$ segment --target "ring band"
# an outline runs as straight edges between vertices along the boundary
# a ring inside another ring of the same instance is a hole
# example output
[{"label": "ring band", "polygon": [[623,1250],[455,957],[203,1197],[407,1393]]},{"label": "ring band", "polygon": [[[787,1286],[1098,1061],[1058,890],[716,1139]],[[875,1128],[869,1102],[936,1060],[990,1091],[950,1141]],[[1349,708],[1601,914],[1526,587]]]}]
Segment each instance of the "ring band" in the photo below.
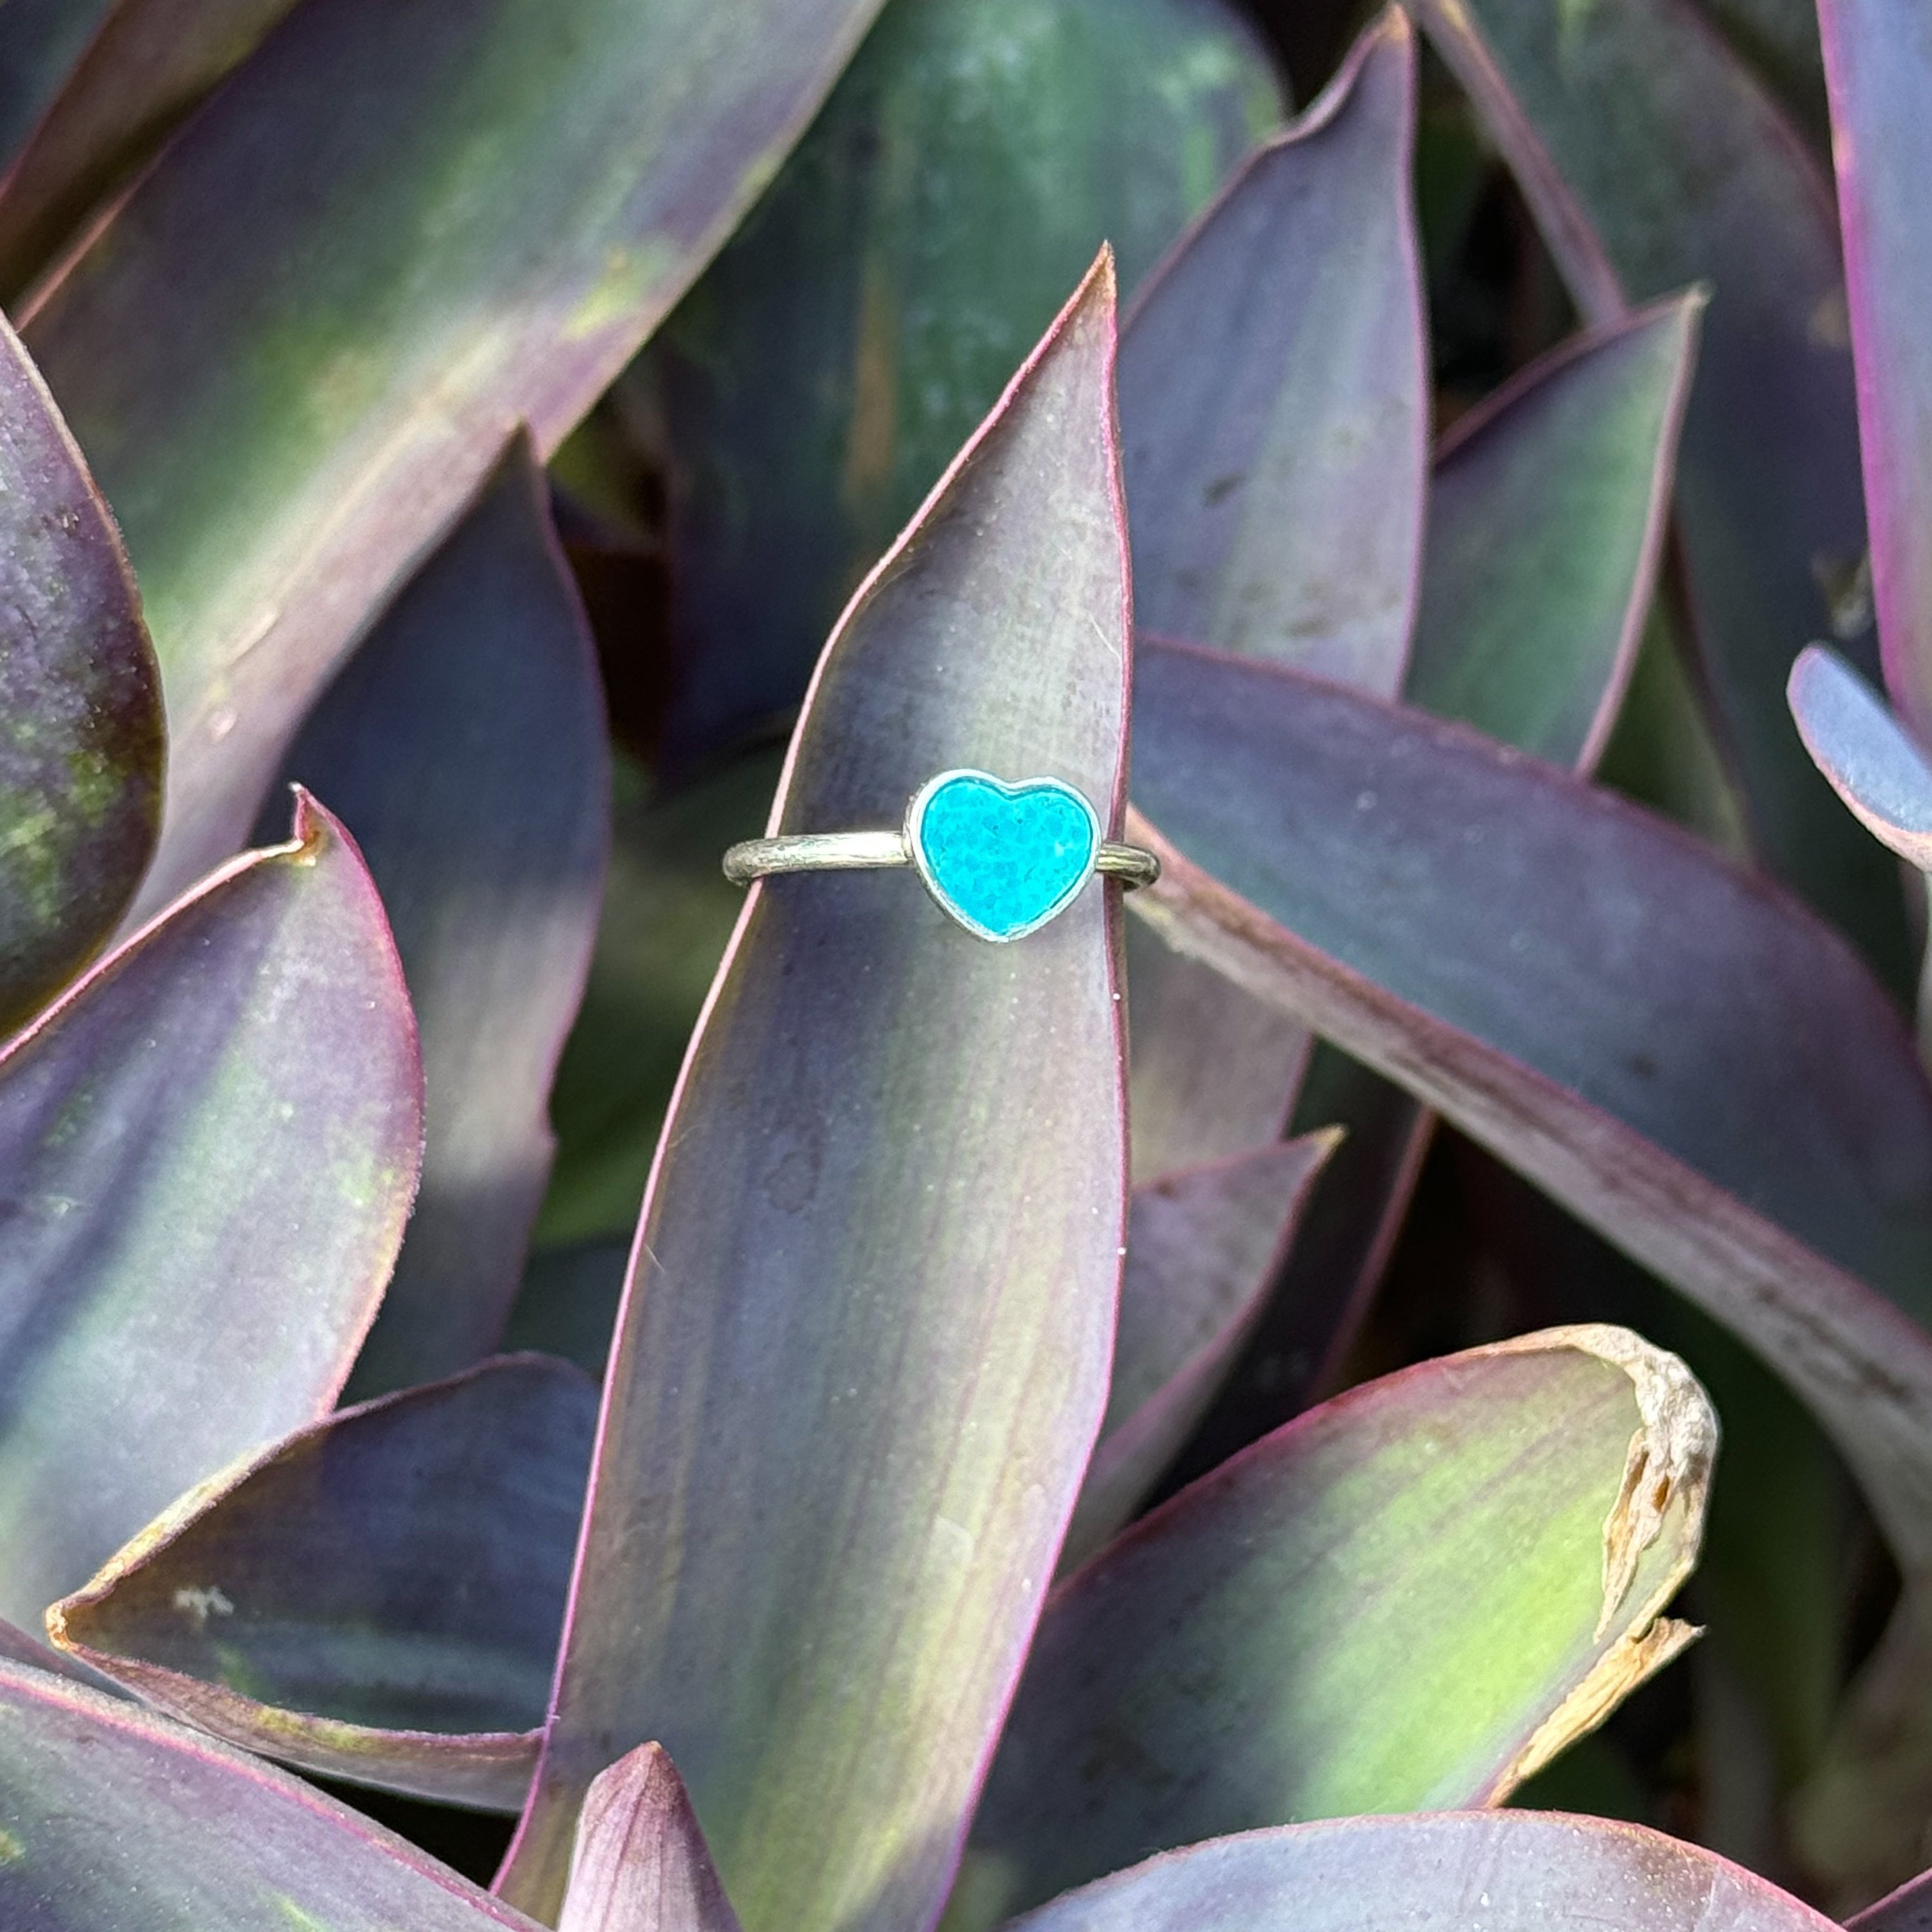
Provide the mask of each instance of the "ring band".
[{"label": "ring band", "polygon": [[[897,832],[854,832],[841,833],[795,835],[748,840],[734,844],[724,854],[723,870],[728,881],[742,886],[759,878],[785,874],[844,870],[880,869],[911,866],[914,862],[902,834]],[[1103,842],[1097,848],[1092,869],[1132,890],[1156,883],[1160,874],[1160,860],[1150,850],[1125,844]]]},{"label": "ring band", "polygon": [[1040,778],[1010,785],[982,772],[965,768],[942,772],[913,794],[901,829],[788,835],[739,842],[723,855],[724,875],[737,885],[782,874],[914,867],[940,908],[976,936],[1000,943],[1021,938],[1048,922],[1072,902],[1089,878],[1098,874],[1131,890],[1155,883],[1161,868],[1156,854],[1142,848],[1100,839],[1098,817],[1082,793],[1060,780]]}]

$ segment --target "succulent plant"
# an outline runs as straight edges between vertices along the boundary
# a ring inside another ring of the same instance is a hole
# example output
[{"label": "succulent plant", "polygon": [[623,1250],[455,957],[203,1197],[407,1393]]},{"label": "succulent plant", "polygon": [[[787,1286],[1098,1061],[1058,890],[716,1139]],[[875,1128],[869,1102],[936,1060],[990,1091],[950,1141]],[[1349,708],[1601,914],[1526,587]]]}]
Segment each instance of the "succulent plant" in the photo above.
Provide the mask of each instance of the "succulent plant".
[{"label": "succulent plant", "polygon": [[[1932,864],[1931,30],[1912,0],[1822,0],[1822,43],[1776,0],[1423,0],[1372,20],[1298,117],[1252,18],[1219,0],[40,1],[2,20],[0,497],[0,1925],[8,1932],[1244,1932],[1375,1925],[1798,1932],[1906,1883],[1854,1922],[1872,1932],[1932,1923],[1932,1090],[1904,1014]],[[734,839],[896,826],[930,780],[959,767],[1072,789],[1162,867],[1137,892],[1093,877],[1012,945],[986,944],[904,872],[724,879]],[[1671,1611],[1709,1528],[1698,1811],[1628,1822],[1599,1728],[1700,1634]],[[1466,394],[1431,347],[1481,207],[1527,211],[1505,355]],[[1536,1289],[1487,1312],[1430,1232],[1426,1169]],[[1897,1564],[1898,1603],[1851,1599],[1862,1508]],[[1394,1255],[1434,1296],[1407,1333],[1380,1294]],[[1818,147],[1836,154],[1844,261]]]}]

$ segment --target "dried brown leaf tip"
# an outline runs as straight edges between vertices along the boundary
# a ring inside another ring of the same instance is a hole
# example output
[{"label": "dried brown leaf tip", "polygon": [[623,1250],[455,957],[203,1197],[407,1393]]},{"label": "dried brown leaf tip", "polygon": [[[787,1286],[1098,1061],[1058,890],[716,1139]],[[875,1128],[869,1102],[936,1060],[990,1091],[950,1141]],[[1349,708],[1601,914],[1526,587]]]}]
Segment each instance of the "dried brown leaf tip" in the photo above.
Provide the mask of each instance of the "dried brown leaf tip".
[{"label": "dried brown leaf tip", "polygon": [[1496,1345],[1496,1354],[1537,1352],[1568,1347],[1593,1355],[1627,1373],[1633,1384],[1640,1422],[1630,1442],[1622,1481],[1604,1526],[1603,1601],[1596,1635],[1605,1635],[1635,1582],[1642,1558],[1659,1540],[1673,1504],[1680,1507],[1688,1529],[1681,1573],[1686,1575],[1695,1558],[1718,1439],[1717,1415],[1705,1390],[1679,1358],[1622,1328],[1604,1323],[1562,1326]]}]

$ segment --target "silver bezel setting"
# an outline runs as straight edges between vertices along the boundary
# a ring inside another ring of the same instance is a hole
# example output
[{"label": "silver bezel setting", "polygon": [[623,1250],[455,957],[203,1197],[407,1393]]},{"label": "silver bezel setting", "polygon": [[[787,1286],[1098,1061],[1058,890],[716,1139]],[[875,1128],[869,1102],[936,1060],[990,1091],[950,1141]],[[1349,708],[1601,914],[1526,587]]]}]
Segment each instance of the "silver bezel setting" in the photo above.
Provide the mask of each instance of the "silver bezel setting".
[{"label": "silver bezel setting", "polygon": [[[945,770],[928,780],[909,800],[902,827],[905,848],[930,897],[953,922],[977,938],[996,944],[1011,944],[1039,930],[1068,908],[1094,874],[1102,844],[1102,832],[1097,813],[1088,800],[1076,787],[1054,778],[1035,778],[1010,784],[980,769],[962,767]],[[1057,793],[1076,803],[1088,828],[1088,854],[1081,872],[1048,907],[1029,922],[1009,932],[998,932],[985,927],[953,903],[937,879],[928,862],[922,834],[923,815],[933,796],[943,788],[962,778],[987,785],[1008,800],[1047,790]]]}]

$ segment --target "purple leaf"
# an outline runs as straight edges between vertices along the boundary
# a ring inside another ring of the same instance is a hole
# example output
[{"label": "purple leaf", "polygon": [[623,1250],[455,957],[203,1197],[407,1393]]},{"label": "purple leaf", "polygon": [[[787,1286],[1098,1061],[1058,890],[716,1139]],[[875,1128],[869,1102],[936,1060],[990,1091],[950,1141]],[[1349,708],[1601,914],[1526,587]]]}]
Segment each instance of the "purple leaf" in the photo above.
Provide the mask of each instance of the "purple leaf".
[{"label": "purple leaf", "polygon": [[[686,1066],[647,1196],[613,1363],[553,1722],[533,1798],[502,1880],[508,1895],[548,1914],[560,1900],[574,1814],[592,1778],[624,1750],[655,1738],[676,1759],[734,1902],[750,1932],[874,1932],[922,1923],[936,1910],[1049,1576],[1104,1406],[1125,1208],[1114,892],[1092,884],[1056,922],[1011,947],[972,939],[902,871],[795,876],[754,886]],[[1073,784],[1111,825],[1118,813],[1130,626],[1112,404],[1114,279],[1104,255],[1005,398],[846,613],[820,665],[773,813],[779,832],[894,825],[925,778],[958,764]]]},{"label": "purple leaf", "polygon": [[1266,1303],[1312,1184],[1334,1152],[1339,1135],[1320,1132],[1166,1176],[1135,1190],[1130,1204],[1127,1244],[1108,1406],[1060,1562],[1064,1570],[1084,1559],[1126,1520],[1200,1420]]},{"label": "purple leaf", "polygon": [[1847,1932],[1932,1932],[1932,1874],[1922,1874],[1846,1921]]},{"label": "purple leaf", "polygon": [[209,88],[245,56],[290,8],[292,0],[85,0],[94,22],[91,35],[0,180],[0,292],[13,303],[93,208],[129,176]]},{"label": "purple leaf", "polygon": [[1903,1562],[1932,1562],[1924,1498],[1932,1487],[1932,1340],[1913,1317],[1932,1312],[1932,1098],[1892,1004],[1840,940],[1780,892],[1636,808],[1472,734],[1280,670],[1174,647],[1144,648],[1134,771],[1139,801],[1173,841],[1174,863],[1144,908],[1174,934],[1445,1114],[1616,1243],[1738,1329],[1812,1405],[1861,1475]]},{"label": "purple leaf", "polygon": [[247,832],[302,716],[372,616],[476,494],[519,418],[547,455],[603,390],[715,250],[815,109],[876,9],[877,0],[745,0],[730,6],[639,6],[634,0],[482,0],[458,10],[376,0],[319,0],[296,8],[185,126],[37,306],[25,332],[122,521],[161,659],[173,733],[164,836],[145,902],[151,904],[230,853]]},{"label": "purple leaf", "polygon": [[321,1932],[540,1932],[540,1929],[401,1840],[297,1779],[166,1719],[40,1672],[0,1664],[0,1920],[10,1932],[252,1932],[269,1925]]},{"label": "purple leaf", "polygon": [[271,1444],[186,1494],[117,1555],[89,1583],[48,1612],[49,1628],[62,1648],[162,1707],[227,1740],[313,1772],[484,1809],[519,1810],[528,1790],[561,1627],[596,1420],[596,1385],[574,1366],[536,1355],[497,1359],[451,1380],[339,1412]]},{"label": "purple leaf", "polygon": [[[1136,302],[1122,343],[1120,402],[1138,620],[1143,628],[1294,663],[1394,692],[1407,658],[1420,553],[1428,430],[1427,376],[1411,190],[1415,51],[1405,15],[1392,10],[1363,37],[1333,84],[1284,135],[1256,154],[1174,251]],[[1131,934],[1135,1172],[1144,1179],[1243,1150],[1281,1132],[1308,1046],[1304,1031],[1141,934]]]},{"label": "purple leaf", "polygon": [[1782,699],[1790,662],[1812,638],[1862,629],[1854,586],[1865,540],[1842,270],[1830,188],[1800,136],[1690,0],[1632,0],[1565,13],[1544,0],[1419,0],[1418,19],[1473,98],[1517,177],[1578,306],[1593,322],[1614,320],[1625,305],[1707,278],[1713,287],[1702,358],[1685,418],[1678,495],[1696,631],[1725,738],[1736,758],[1755,838],[1773,866],[1903,977],[1903,931],[1892,869],[1845,824],[1803,757]]},{"label": "purple leaf", "polygon": [[1248,161],[1138,297],[1122,341],[1120,381],[1122,454],[1132,534],[1137,620],[1142,627],[1393,692],[1400,683],[1414,608],[1428,449],[1427,376],[1411,190],[1415,54],[1406,16],[1391,8],[1361,40],[1330,88],[1286,132]]},{"label": "purple leaf", "polygon": [[160,812],[164,732],[159,676],[118,534],[44,384],[11,328],[0,318],[0,1036],[20,1024],[96,952],[120,919],[154,850]]},{"label": "purple leaf", "polygon": [[[1410,704],[1468,722],[1510,744],[1590,770],[1616,722],[1652,596],[1702,300],[1696,294],[1675,298],[1560,345],[1455,427],[1436,454],[1418,631],[1406,693]],[[1294,1122],[1342,1124],[1347,1134],[1311,1204],[1273,1309],[1254,1348],[1267,1378],[1238,1391],[1196,1454],[1231,1452],[1327,1389],[1374,1296],[1433,1130],[1431,1117],[1332,1047],[1322,1046],[1300,1082]]]},{"label": "purple leaf", "polygon": [[682,1783],[668,1754],[656,1744],[644,1744],[594,1779],[584,1801],[558,1932],[740,1932],[739,1922],[726,1897]]},{"label": "purple leaf", "polygon": [[298,794],[292,840],[232,862],[94,970],[0,1056],[0,1171],[8,1179],[0,1253],[0,1614],[29,1628],[183,1490],[256,1443],[327,1412],[347,1375],[394,1262],[416,1181],[421,1139],[421,1068],[403,980],[375,890],[352,845],[326,811]]},{"label": "purple leaf", "polygon": [[[1679,420],[1694,352],[1700,298],[1678,297],[1562,345],[1459,425],[1437,452],[1416,653],[1407,678],[1411,701],[1465,718],[1493,734],[1563,760],[1592,764],[1614,722],[1654,590]],[[1370,1303],[1400,1223],[1432,1130],[1427,1114],[1330,1047],[1319,1047],[1294,1083],[1296,1123],[1343,1123],[1348,1131],[1298,1231],[1287,1271],[1252,1348],[1258,1373],[1238,1382],[1197,1452],[1202,1468],[1294,1413],[1323,1388]],[[1135,1006],[1138,1061],[1211,1070],[1218,1062],[1186,1034],[1144,1040]],[[1224,991],[1214,1004],[1239,1068],[1252,1068],[1240,1034],[1258,1030],[1259,1002]],[[1130,958],[1138,964],[1156,944],[1130,932]],[[1202,1092],[1196,1118],[1226,1102]],[[1161,1089],[1141,1080],[1136,1099]]]},{"label": "purple leaf", "polygon": [[1705,1394],[1680,1362],[1618,1328],[1556,1329],[1403,1370],[1309,1412],[1162,1505],[1055,1592],[1042,1621],[981,1806],[947,1932],[962,1932],[1177,1844],[1302,1818],[1496,1803],[1681,1648],[1692,1633],[1660,1616],[1696,1558],[1718,1427]]},{"label": "purple leaf", "polygon": [[1932,733],[1932,218],[1922,188],[1932,174],[1932,18],[1912,0],[1820,0],[1819,11],[1830,101],[1857,389],[1865,501],[1870,523],[1872,586],[1886,683],[1901,714],[1922,736]]},{"label": "purple leaf", "polygon": [[395,1274],[354,1380],[358,1396],[428,1380],[477,1360],[500,1341],[551,1162],[547,1096],[590,964],[608,837],[610,777],[598,673],[580,606],[556,544],[528,440],[519,436],[468,515],[422,568],[326,694],[290,754],[284,772],[330,800],[360,844],[392,921],[420,1029],[426,1078],[427,1136],[421,1190]]},{"label": "purple leaf", "polygon": [[1802,651],[1793,667],[1787,688],[1790,706],[1807,749],[1846,806],[1882,844],[1922,870],[1932,869],[1932,761],[1906,728],[1842,656],[1815,644]]},{"label": "purple leaf", "polygon": [[1193,1846],[1100,1882],[1018,1921],[1012,1932],[1352,1932],[1400,1924],[1405,1932],[1832,1932],[1828,1920],[1764,1880],[1711,1852],[1641,1827],[1597,1819],[1510,1811],[1350,1820],[1255,1832]]}]

